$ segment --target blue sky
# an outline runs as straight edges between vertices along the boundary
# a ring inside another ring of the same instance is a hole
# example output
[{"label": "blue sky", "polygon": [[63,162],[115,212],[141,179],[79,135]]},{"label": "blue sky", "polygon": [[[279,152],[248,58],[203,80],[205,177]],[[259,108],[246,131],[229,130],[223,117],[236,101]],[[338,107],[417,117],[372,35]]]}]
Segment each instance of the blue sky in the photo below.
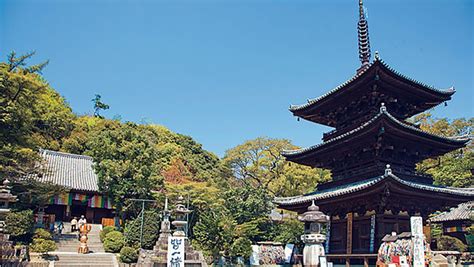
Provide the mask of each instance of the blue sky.
[{"label": "blue sky", "polygon": [[[239,1],[179,1],[78,1],[0,0],[0,56],[3,61],[9,51],[14,50],[21,54],[36,49],[37,55],[32,63],[47,59],[51,61],[44,74],[54,88],[63,95],[77,114],[91,113],[93,95],[99,93],[112,108],[104,114],[111,118],[118,114],[126,121],[162,124],[177,132],[192,136],[206,148],[221,157],[227,149],[259,136],[290,139],[298,146],[309,146],[320,142],[322,135],[328,128],[304,121],[297,122],[288,110],[289,104],[301,104],[324,93],[353,76],[359,65],[357,50],[357,30],[358,0],[336,1],[269,0]],[[473,47],[474,1],[444,0],[402,1],[365,0],[367,10],[372,51],[377,50],[384,61],[405,75],[439,88],[455,87],[457,92],[447,106],[439,106],[433,112],[436,116],[452,118],[474,116],[474,92]]]}]

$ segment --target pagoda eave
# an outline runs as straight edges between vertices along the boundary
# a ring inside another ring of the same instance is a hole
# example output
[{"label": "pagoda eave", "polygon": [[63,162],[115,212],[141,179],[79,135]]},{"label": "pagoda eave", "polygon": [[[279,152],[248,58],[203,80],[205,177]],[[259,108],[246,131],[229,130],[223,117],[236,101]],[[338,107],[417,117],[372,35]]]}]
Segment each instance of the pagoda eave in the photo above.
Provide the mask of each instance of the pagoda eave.
[{"label": "pagoda eave", "polygon": [[[344,215],[350,211],[356,211],[363,213],[369,210],[379,209],[380,210],[390,209],[404,211],[430,213],[437,210],[441,210],[460,203],[474,200],[474,188],[462,188],[444,187],[404,180],[393,174],[389,173],[381,176],[366,180],[352,183],[341,187],[318,191],[302,196],[274,198],[273,202],[279,207],[277,208],[298,212],[303,212],[312,201],[317,202],[323,212],[333,215],[341,214]],[[384,206],[381,200],[387,194],[391,196],[391,205]],[[421,205],[421,203],[430,203],[426,205]],[[417,207],[415,203],[419,204]]]},{"label": "pagoda eave", "polygon": [[317,145],[305,148],[295,150],[283,151],[282,154],[287,160],[297,163],[314,167],[324,167],[320,159],[326,159],[332,155],[336,155],[338,150],[350,150],[351,146],[359,146],[364,143],[366,147],[371,147],[378,137],[383,135],[390,138],[395,138],[399,140],[411,140],[425,145],[426,149],[426,157],[420,156],[420,160],[431,157],[435,157],[451,151],[465,146],[469,139],[449,138],[428,133],[398,120],[385,110],[384,108],[379,114],[357,128]]},{"label": "pagoda eave", "polygon": [[357,101],[364,101],[364,98],[371,97],[373,86],[377,85],[383,89],[378,92],[379,95],[373,95],[374,99],[380,99],[380,94],[384,94],[387,99],[386,104],[390,106],[388,99],[406,103],[406,110],[394,116],[400,119],[404,119],[434,107],[446,101],[450,100],[455,91],[452,87],[446,90],[437,89],[402,75],[386,64],[380,59],[376,58],[367,68],[339,86],[333,89],[324,95],[314,99],[308,100],[308,103],[301,105],[292,105],[289,110],[296,116],[306,120],[332,127],[337,127],[338,120],[331,118],[330,114],[342,113],[347,113],[347,109],[355,109],[360,105]]}]

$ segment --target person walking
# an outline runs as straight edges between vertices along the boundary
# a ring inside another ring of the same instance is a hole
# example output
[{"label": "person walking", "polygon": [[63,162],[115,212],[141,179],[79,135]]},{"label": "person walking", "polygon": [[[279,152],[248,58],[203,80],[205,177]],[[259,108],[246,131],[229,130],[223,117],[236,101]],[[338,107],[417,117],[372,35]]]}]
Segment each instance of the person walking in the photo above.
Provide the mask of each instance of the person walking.
[{"label": "person walking", "polygon": [[77,226],[78,222],[76,217],[73,217],[73,218],[70,223],[71,223],[71,232],[75,232],[77,230]]},{"label": "person walking", "polygon": [[84,225],[88,224],[87,223],[87,221],[84,215],[81,215],[81,217],[78,222],[79,226],[79,229]]},{"label": "person walking", "polygon": [[64,227],[64,225],[62,221],[59,221],[58,226],[58,234],[61,235]]}]

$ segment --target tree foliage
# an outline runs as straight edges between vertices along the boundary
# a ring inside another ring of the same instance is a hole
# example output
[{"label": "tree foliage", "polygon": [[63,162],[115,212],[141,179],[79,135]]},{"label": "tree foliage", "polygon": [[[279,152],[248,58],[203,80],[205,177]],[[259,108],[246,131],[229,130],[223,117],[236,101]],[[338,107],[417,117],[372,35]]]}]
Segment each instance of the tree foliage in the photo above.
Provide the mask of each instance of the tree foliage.
[{"label": "tree foliage", "polygon": [[262,188],[271,192],[276,196],[290,196],[307,193],[313,191],[318,184],[330,180],[330,172],[326,170],[310,168],[302,165],[289,163],[280,153],[284,150],[297,149],[288,140],[280,139],[273,139],[260,137],[253,140],[250,140],[227,151],[223,159],[223,163],[230,169],[235,177],[251,184]]},{"label": "tree foliage", "polygon": [[[441,185],[459,187],[469,187],[474,185],[474,177],[471,171],[474,167],[474,154],[472,141],[467,146],[467,147],[453,151],[435,159],[428,159],[418,164],[417,169],[422,172],[425,172],[433,176],[435,183]],[[460,137],[469,138],[474,125],[474,118],[467,119],[465,118],[450,120],[445,118],[441,119],[434,119],[430,113],[426,113],[418,115],[414,118],[414,122],[420,125],[421,129],[434,134],[447,137]]]},{"label": "tree foliage", "polygon": [[100,115],[100,113],[102,110],[106,110],[110,108],[109,105],[105,104],[102,100],[101,97],[102,99],[101,95],[97,94],[96,94],[92,101],[94,104],[94,117],[102,118],[104,117]]},{"label": "tree foliage", "polygon": [[143,219],[143,236],[141,231],[142,219],[140,215],[135,218],[127,221],[124,230],[124,234],[127,245],[134,247],[139,247],[140,243],[141,235],[142,237],[142,248],[148,249],[152,249],[155,243],[158,238],[160,226],[160,217],[157,211],[149,210],[145,211]]},{"label": "tree foliage", "polygon": [[99,178],[99,185],[101,189],[112,197],[115,203],[119,204],[124,202],[126,198],[151,198],[151,190],[158,190],[162,185],[162,179],[157,162],[159,158],[155,144],[158,140],[157,136],[145,126],[132,123],[128,123],[122,124],[116,121],[108,121],[101,132],[91,138],[89,154],[93,157],[95,162],[95,168]]},{"label": "tree foliage", "polygon": [[13,240],[18,241],[28,242],[31,238],[34,231],[34,221],[33,212],[30,210],[22,210],[24,211],[10,212],[6,217],[6,232],[10,235]]},{"label": "tree foliage", "polygon": [[60,139],[68,134],[70,130],[70,123],[74,117],[71,110],[62,97],[58,95],[40,75],[41,70],[46,66],[47,62],[29,66],[25,63],[35,54],[31,53],[22,56],[18,56],[13,52],[9,55],[7,63],[0,63],[0,176],[7,177],[12,180],[22,177],[34,171],[38,157],[36,151],[39,147],[46,148],[58,149],[60,145]]},{"label": "tree foliage", "polygon": [[269,222],[269,214],[271,210],[270,196],[261,188],[255,188],[247,184],[242,184],[239,186],[230,186],[221,194],[222,204],[202,211],[199,216],[199,220],[194,227],[194,240],[198,247],[202,249],[210,255],[216,257],[220,255],[228,257],[235,257],[239,256],[248,257],[250,254],[250,244],[256,241],[260,241],[266,226]]}]

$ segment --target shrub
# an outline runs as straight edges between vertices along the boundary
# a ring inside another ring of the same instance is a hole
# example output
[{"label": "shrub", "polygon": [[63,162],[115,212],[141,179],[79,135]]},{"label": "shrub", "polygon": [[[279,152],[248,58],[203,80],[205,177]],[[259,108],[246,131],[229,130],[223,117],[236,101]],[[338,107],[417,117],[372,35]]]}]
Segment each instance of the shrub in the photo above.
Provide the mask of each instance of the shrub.
[{"label": "shrub", "polygon": [[104,243],[104,248],[106,252],[110,252],[115,253],[119,252],[124,245],[125,245],[125,241],[124,237],[122,233],[118,231],[111,231],[105,236]]},{"label": "shrub", "polygon": [[116,230],[117,229],[113,226],[106,226],[100,231],[100,235],[99,235],[101,243],[102,242],[104,242],[105,236],[109,233]]},{"label": "shrub", "polygon": [[33,238],[36,239],[40,239],[51,240],[52,238],[52,236],[50,232],[44,229],[39,228],[35,230]]},{"label": "shrub", "polygon": [[128,246],[124,246],[120,251],[120,261],[124,263],[133,263],[137,262],[138,258],[138,250],[134,248]]},{"label": "shrub", "polygon": [[40,238],[36,238],[38,239],[33,239],[33,242],[30,246],[30,250],[34,252],[42,253],[46,253],[52,251],[53,251],[58,248],[53,240],[48,240]]},{"label": "shrub", "polygon": [[444,235],[439,238],[438,238],[437,242],[438,250],[445,251],[458,251],[462,252],[466,251],[467,247],[462,241],[457,238],[449,236]]},{"label": "shrub", "polygon": [[[148,249],[152,249],[159,235],[160,223],[160,218],[158,213],[154,211],[145,211],[144,218],[143,229],[143,233],[142,248]],[[141,216],[127,222],[124,229],[124,233],[126,241],[129,246],[134,246],[140,244],[140,239],[141,229],[140,231],[141,223]]]},{"label": "shrub", "polygon": [[14,241],[23,241],[29,243],[31,239],[34,229],[34,218],[32,210],[23,210],[25,211],[13,212],[9,213],[6,217],[6,230]]},{"label": "shrub", "polygon": [[51,233],[43,229],[37,229],[34,234],[32,243],[30,246],[31,251],[41,253],[46,253],[52,251],[53,251],[58,248],[57,247],[55,243],[52,239],[52,237]]}]

